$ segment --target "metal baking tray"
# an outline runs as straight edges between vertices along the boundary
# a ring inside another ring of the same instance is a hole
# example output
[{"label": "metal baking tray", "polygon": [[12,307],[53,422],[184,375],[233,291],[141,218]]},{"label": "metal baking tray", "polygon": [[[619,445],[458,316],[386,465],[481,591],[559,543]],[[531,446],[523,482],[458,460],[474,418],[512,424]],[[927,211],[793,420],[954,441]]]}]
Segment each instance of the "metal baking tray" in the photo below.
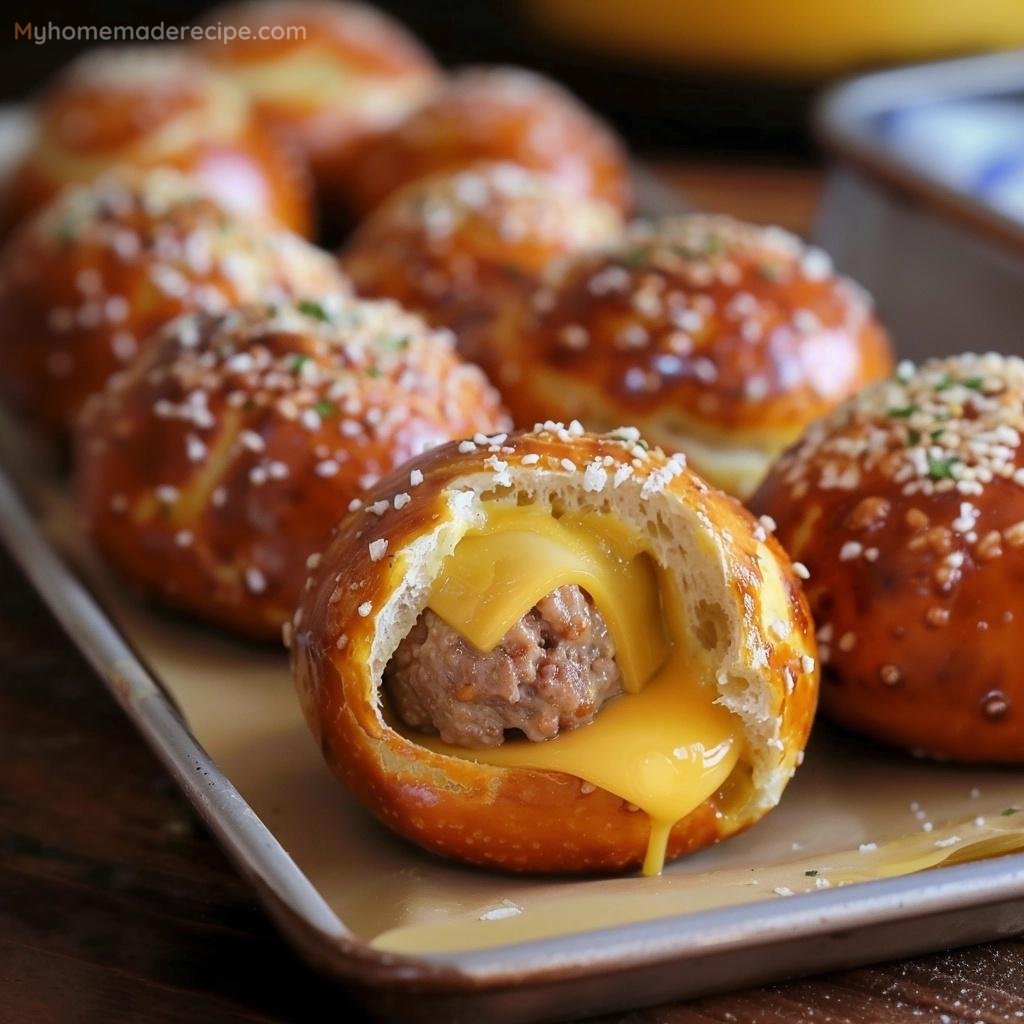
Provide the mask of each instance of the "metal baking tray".
[{"label": "metal baking tray", "polygon": [[[330,776],[300,721],[282,654],[236,642],[142,604],[106,575],[78,534],[65,479],[14,425],[0,421],[0,538],[253,887],[284,935],[313,967],[339,980],[387,1020],[524,1022],[576,1018],[991,939],[1024,931],[1024,853],[1024,819],[1000,814],[1023,795],[1020,773],[925,765],[819,726],[807,759],[780,808],[748,834],[671,866],[662,879],[527,879],[464,868],[423,853],[392,837],[359,810]],[[649,211],[683,206],[681,199],[641,184]],[[920,832],[920,806],[931,807],[935,831]],[[984,811],[984,828],[969,820]]]},{"label": "metal baking tray", "polygon": [[1017,201],[1015,213],[996,193],[995,185],[1012,177],[1019,198],[1024,158],[1024,50],[872,73],[839,86],[822,98],[816,113],[817,135],[832,161],[815,235],[839,265],[872,293],[903,354],[915,359],[967,351],[1024,352],[1024,207]]}]

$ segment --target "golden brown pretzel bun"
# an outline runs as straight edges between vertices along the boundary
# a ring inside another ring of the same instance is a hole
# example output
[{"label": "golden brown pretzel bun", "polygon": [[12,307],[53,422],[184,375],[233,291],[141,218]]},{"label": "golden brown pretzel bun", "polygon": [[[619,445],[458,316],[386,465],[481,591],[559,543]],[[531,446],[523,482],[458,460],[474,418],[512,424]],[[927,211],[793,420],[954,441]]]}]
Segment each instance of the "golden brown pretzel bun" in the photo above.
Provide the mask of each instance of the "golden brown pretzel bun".
[{"label": "golden brown pretzel bun", "polygon": [[71,425],[85,399],[132,359],[151,333],[181,313],[199,309],[216,312],[241,302],[317,297],[349,288],[331,258],[294,235],[253,220],[236,217],[206,195],[196,182],[170,170],[155,170],[70,188],[14,233],[0,255],[0,394],[47,432],[58,434]]},{"label": "golden brown pretzel bun", "polygon": [[1024,676],[1019,642],[1024,602],[1024,361],[1011,357],[967,355],[925,363],[919,370],[902,363],[895,377],[866,390],[809,431],[776,465],[752,501],[755,508],[777,520],[779,541],[811,571],[806,586],[819,629],[823,667],[823,705],[833,719],[870,736],[932,756],[974,762],[1024,762]]},{"label": "golden brown pretzel bun", "polygon": [[[612,793],[560,772],[491,765],[430,750],[418,735],[391,727],[382,710],[382,671],[426,605],[445,559],[494,504],[572,515],[578,510],[603,513],[649,537],[649,551],[682,595],[685,646],[694,678],[734,714],[751,774],[746,785],[728,782],[673,827],[668,856],[679,857],[747,828],[776,804],[801,758],[815,704],[817,684],[813,630],[799,584],[780,548],[734,500],[708,486],[683,466],[684,459],[646,448],[630,428],[607,436],[585,435],[578,425],[549,424],[535,432],[440,446],[403,467],[368,493],[363,508],[348,515],[319,561],[295,619],[293,661],[297,690],[310,726],[332,770],[388,826],[433,851],[481,865],[528,871],[588,872],[634,868],[643,858],[650,830],[647,816]],[[603,712],[576,735],[599,726]],[[619,701],[641,700],[642,696],[620,695]]]},{"label": "golden brown pretzel bun", "polygon": [[2,223],[7,228],[47,202],[65,186],[90,181],[113,171],[168,166],[196,176],[214,196],[241,213],[260,216],[307,236],[312,230],[311,189],[304,166],[258,129],[247,97],[236,84],[187,51],[171,48],[107,48],[91,51],[74,61],[49,87],[37,104],[35,137],[5,189]]},{"label": "golden brown pretzel bun", "polygon": [[872,314],[870,302],[856,286],[833,275],[829,258],[781,229],[756,227],[722,216],[691,215],[632,225],[625,242],[613,251],[584,254],[561,263],[520,327],[494,337],[492,353],[500,365],[484,367],[501,390],[517,424],[526,425],[551,416],[580,419],[591,429],[608,429],[622,421],[635,422],[650,440],[668,450],[685,450],[693,466],[715,484],[743,498],[756,486],[773,458],[811,422],[861,386],[886,374],[892,366],[887,336]]},{"label": "golden brown pretzel bun", "polygon": [[[204,17],[205,25],[248,28],[254,39],[208,40],[203,45],[204,56],[237,81],[249,93],[261,121],[305,156],[311,166],[319,189],[332,205],[338,205],[338,184],[356,154],[371,136],[393,125],[438,88],[440,71],[423,47],[396,21],[367,4],[328,1],[291,3],[278,0],[255,0],[215,8]],[[303,27],[305,38],[255,39],[261,29],[283,32],[292,27]]]},{"label": "golden brown pretzel bun", "polygon": [[519,307],[531,297],[546,267],[559,256],[616,241],[624,228],[619,212],[608,203],[568,192],[553,178],[509,163],[492,163],[418,180],[398,190],[361,223],[341,255],[343,266],[360,295],[391,298],[424,316],[429,322],[451,328],[458,338],[460,353],[474,361],[486,361],[489,342],[498,321],[517,316]]},{"label": "golden brown pretzel bun", "polygon": [[608,128],[567,91],[552,81],[524,69],[504,67],[472,67],[455,73],[437,95],[366,147],[345,180],[350,206],[363,215],[402,185],[430,174],[454,171],[484,161],[511,162],[552,175],[573,193],[602,199],[625,211],[632,204],[629,175],[621,145]]},{"label": "golden brown pretzel bun", "polygon": [[332,527],[361,490],[427,445],[503,424],[495,394],[479,370],[458,361],[449,335],[433,331],[392,303],[371,303],[336,297],[331,302],[245,307],[219,315],[195,314],[176,319],[141,357],[87,404],[77,448],[76,482],[87,524],[101,551],[122,574],[147,592],[207,620],[261,639],[277,636],[297,604],[307,557],[322,547]]}]

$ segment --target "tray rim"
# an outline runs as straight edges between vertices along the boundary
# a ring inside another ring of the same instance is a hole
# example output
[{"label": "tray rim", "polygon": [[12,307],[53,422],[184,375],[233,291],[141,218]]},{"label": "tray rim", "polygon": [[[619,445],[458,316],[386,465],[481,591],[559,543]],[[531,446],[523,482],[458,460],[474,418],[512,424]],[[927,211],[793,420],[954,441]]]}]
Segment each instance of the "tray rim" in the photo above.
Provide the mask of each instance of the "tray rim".
[{"label": "tray rim", "polygon": [[776,945],[781,942],[921,918],[945,912],[985,906],[1024,897],[1024,852],[978,862],[935,868],[927,872],[687,914],[681,914],[489,948],[414,956],[381,951],[351,933],[193,736],[171,700],[83,581],[47,540],[5,468],[0,468],[0,539],[67,632],[129,716],[283,930],[312,965],[362,989],[390,988],[455,995],[532,984],[545,984]]},{"label": "tray rim", "polygon": [[926,63],[870,73],[842,81],[825,92],[815,104],[812,120],[813,133],[828,157],[864,175],[890,193],[924,207],[929,211],[1020,256],[1024,256],[1024,224],[923,173],[917,168],[888,150],[868,127],[867,121],[905,104],[932,102],[948,97],[980,97],[1012,88],[1024,91],[1024,48],[1005,52]]}]

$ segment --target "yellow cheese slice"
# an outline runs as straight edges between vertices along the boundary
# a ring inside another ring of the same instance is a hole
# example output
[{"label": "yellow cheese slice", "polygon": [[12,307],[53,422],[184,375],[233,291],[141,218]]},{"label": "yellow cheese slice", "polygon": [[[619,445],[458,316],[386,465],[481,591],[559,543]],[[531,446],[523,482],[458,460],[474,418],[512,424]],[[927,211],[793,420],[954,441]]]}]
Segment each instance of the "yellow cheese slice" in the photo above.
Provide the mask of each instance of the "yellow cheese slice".
[{"label": "yellow cheese slice", "polygon": [[[445,744],[435,737],[417,737],[418,743],[439,753],[488,764],[565,772],[619,796],[648,814],[652,827],[643,873],[658,874],[662,868],[671,827],[724,785],[741,756],[740,730],[733,715],[716,702],[712,687],[703,683],[678,643],[674,648],[666,638],[664,622],[679,616],[670,580],[660,579],[640,539],[610,517],[595,514],[558,521],[545,511],[528,507],[494,509],[484,529],[467,535],[445,562],[428,606],[482,651],[491,650],[516,620],[558,586],[575,583],[587,591],[608,622],[628,693],[610,702],[589,725],[544,742],[508,741],[499,747],[472,749]],[[667,592],[667,615],[662,610],[661,592]]]},{"label": "yellow cheese slice", "polygon": [[486,528],[464,535],[453,555],[446,560],[427,606],[483,653],[493,650],[512,626],[540,600],[558,587],[574,583],[587,592],[604,616],[616,646],[616,657],[627,692],[637,693],[668,655],[655,566],[639,545],[636,536],[609,516],[589,515],[570,520],[553,518],[546,510],[513,507],[495,509],[489,514]]}]

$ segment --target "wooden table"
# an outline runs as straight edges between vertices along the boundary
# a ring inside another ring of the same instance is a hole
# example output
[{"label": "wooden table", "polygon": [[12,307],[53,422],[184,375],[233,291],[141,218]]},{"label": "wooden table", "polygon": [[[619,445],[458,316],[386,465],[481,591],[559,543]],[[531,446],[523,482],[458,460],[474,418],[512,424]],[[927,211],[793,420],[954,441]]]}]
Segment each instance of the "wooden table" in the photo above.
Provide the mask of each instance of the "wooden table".
[{"label": "wooden table", "polygon": [[[77,652],[6,556],[0,556],[0,1020],[4,1024],[163,1022],[364,1020],[339,990],[307,970],[282,942],[203,826]],[[715,1021],[766,1024],[795,1021],[954,1024],[1024,1021],[1024,941],[1011,941],[609,1018],[603,1024],[692,1024]],[[663,171],[701,205],[806,230],[820,183],[815,172],[777,168],[672,166]]]}]

